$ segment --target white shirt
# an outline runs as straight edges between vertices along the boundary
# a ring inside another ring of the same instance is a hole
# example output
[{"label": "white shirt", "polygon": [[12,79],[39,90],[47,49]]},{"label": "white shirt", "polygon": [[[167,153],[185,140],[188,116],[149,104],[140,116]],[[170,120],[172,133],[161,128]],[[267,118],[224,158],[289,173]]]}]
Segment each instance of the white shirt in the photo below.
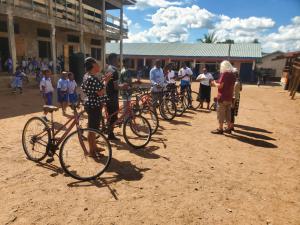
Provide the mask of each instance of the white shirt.
[{"label": "white shirt", "polygon": [[200,82],[201,84],[206,86],[210,86],[210,80],[214,80],[214,79],[211,73],[204,73],[200,74],[197,78],[197,80],[201,80]]},{"label": "white shirt", "polygon": [[43,91],[43,88],[41,87],[45,87],[45,93],[49,93],[54,91],[54,89],[52,85],[51,78],[47,78],[43,77],[40,83],[40,90]]},{"label": "white shirt", "polygon": [[77,84],[75,80],[68,80],[68,93],[70,94],[74,94],[75,90],[76,90]]},{"label": "white shirt", "polygon": [[[187,67],[185,69],[183,68],[180,69],[178,75],[178,77],[182,79],[183,80],[190,81],[190,77],[192,74],[193,76],[193,73],[191,69]],[[189,76],[185,76],[188,75],[189,75]]]},{"label": "white shirt", "polygon": [[172,69],[169,73],[168,71],[167,77],[168,79],[168,83],[176,83],[175,78],[175,73]]}]

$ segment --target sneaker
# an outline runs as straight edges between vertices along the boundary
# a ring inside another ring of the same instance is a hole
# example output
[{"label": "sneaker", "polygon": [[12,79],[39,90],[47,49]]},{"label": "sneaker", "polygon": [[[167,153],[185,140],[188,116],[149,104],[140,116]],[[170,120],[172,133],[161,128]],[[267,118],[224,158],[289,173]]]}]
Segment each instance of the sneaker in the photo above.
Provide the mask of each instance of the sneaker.
[{"label": "sneaker", "polygon": [[219,129],[215,129],[217,130],[211,131],[212,134],[218,134],[222,135],[223,134],[223,130]]}]

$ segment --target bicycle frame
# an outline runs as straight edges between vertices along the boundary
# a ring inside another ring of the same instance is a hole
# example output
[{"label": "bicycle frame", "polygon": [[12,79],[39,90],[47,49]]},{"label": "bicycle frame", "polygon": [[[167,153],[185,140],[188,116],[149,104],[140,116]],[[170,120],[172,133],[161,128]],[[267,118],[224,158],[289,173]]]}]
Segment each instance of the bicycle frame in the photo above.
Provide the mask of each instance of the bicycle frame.
[{"label": "bicycle frame", "polygon": [[116,127],[119,125],[117,124],[122,124],[125,118],[126,118],[134,116],[133,109],[133,105],[137,104],[135,100],[130,100],[130,104],[127,105],[124,113],[124,107],[120,107],[117,111],[110,115],[108,115],[107,107],[106,104],[104,105],[105,113],[105,119],[106,117],[107,121],[110,121],[112,117],[119,114],[120,112],[121,116],[119,117],[118,117],[117,121],[114,122],[112,126],[112,127]]},{"label": "bicycle frame", "polygon": [[[77,130],[79,130],[81,128],[79,124],[79,120],[80,116],[85,112],[83,111],[82,110],[79,114],[77,111],[75,107],[73,109],[74,113],[74,117],[73,115],[63,126],[62,125],[59,129],[55,130],[54,125],[53,113],[51,113],[51,125],[50,129],[51,135],[51,143],[49,143],[55,146],[56,149],[64,141],[67,136],[76,125]],[[88,152],[83,142],[82,137],[78,134],[79,141],[82,147],[85,154],[88,154]],[[66,130],[60,138],[56,138],[57,135],[62,132],[64,128],[68,128]]]}]

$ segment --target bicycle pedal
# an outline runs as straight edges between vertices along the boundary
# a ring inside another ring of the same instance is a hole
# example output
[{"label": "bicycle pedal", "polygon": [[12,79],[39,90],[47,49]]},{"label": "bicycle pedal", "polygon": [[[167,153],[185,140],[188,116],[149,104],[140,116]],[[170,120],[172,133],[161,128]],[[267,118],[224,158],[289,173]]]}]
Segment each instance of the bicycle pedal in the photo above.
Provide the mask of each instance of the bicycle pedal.
[{"label": "bicycle pedal", "polygon": [[52,163],[54,160],[54,158],[52,157],[49,158],[45,161],[48,163]]}]

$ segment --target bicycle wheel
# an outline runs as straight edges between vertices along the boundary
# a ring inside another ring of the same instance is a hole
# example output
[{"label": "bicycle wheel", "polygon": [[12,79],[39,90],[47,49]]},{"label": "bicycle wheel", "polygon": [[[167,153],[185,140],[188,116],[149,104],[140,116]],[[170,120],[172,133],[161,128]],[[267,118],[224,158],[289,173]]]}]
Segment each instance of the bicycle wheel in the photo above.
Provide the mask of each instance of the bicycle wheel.
[{"label": "bicycle wheel", "polygon": [[149,142],[151,138],[151,127],[148,121],[142,116],[134,116],[129,118],[125,121],[125,122],[123,126],[123,135],[125,140],[127,144],[136,149],[142,148],[146,146]]},{"label": "bicycle wheel", "polygon": [[192,100],[191,105],[193,107],[191,108],[195,110],[199,108],[201,103],[200,102],[199,100],[198,102],[198,98],[199,94],[197,92],[193,91],[191,93],[191,102]]},{"label": "bicycle wheel", "polygon": [[183,97],[179,96],[178,96],[175,102],[176,102],[176,109],[177,107],[176,116],[180,117],[181,116],[182,116],[186,109],[185,102],[184,104]]},{"label": "bicycle wheel", "polygon": [[141,111],[141,115],[149,122],[151,129],[151,135],[155,134],[156,133],[159,126],[159,120],[157,114],[153,111],[149,109],[142,109]]},{"label": "bicycle wheel", "polygon": [[161,116],[166,120],[173,120],[175,118],[177,110],[176,107],[176,105],[171,99],[167,98],[163,98],[159,107]]},{"label": "bicycle wheel", "polygon": [[22,134],[22,141],[23,149],[28,159],[37,162],[42,160],[47,156],[48,150],[47,146],[51,139],[51,136],[50,129],[46,122],[42,119],[38,117],[34,117],[30,119],[29,119],[25,125]]},{"label": "bicycle wheel", "polygon": [[[59,159],[62,167],[65,172],[73,178],[79,180],[85,181],[94,179],[100,176],[106,170],[110,163],[112,155],[111,147],[109,142],[104,135],[97,130],[91,129],[81,129],[70,133],[63,142],[60,150]],[[95,142],[97,151],[96,150],[94,155],[90,152],[89,141],[94,137]]]}]

